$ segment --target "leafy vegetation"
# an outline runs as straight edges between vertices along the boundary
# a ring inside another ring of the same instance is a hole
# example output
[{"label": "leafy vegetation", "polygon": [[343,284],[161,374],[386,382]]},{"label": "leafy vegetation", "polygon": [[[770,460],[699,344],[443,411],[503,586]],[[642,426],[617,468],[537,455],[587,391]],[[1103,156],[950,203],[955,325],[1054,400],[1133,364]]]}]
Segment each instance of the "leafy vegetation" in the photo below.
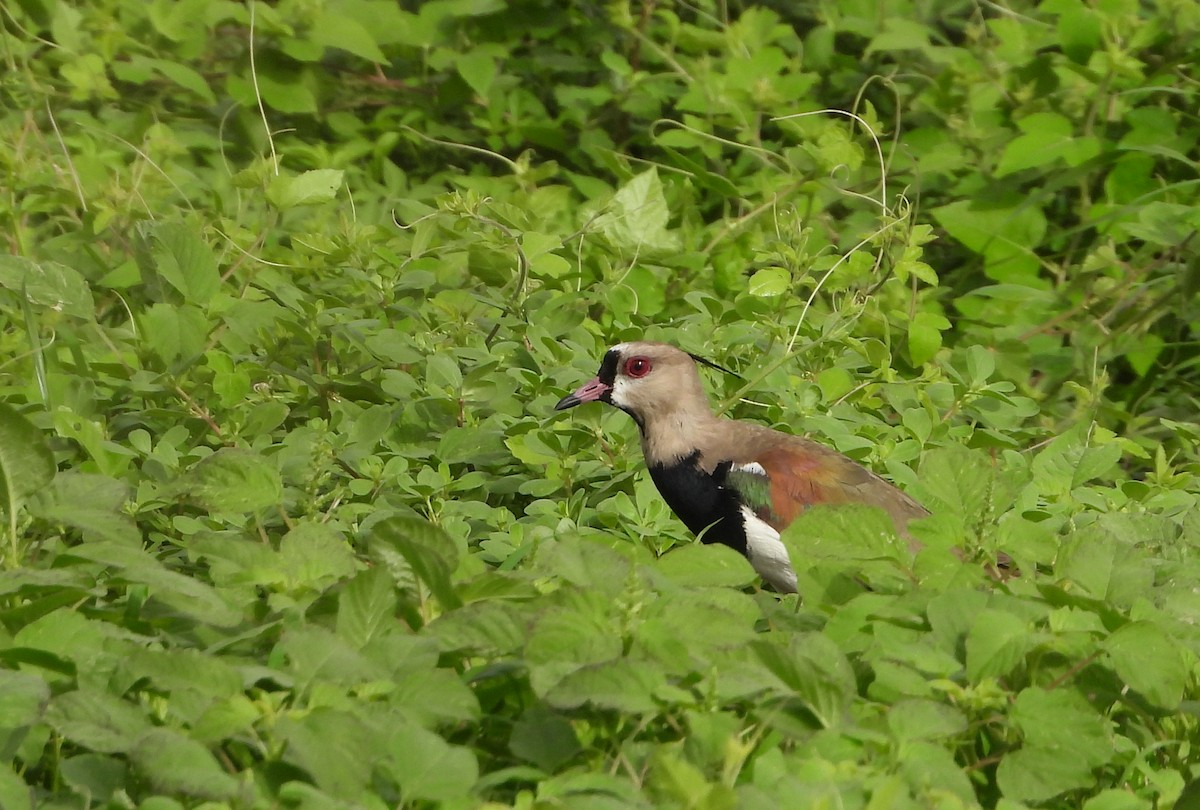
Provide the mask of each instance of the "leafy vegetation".
[{"label": "leafy vegetation", "polygon": [[[22,0],[2,6],[0,326],[0,750],[0,805],[6,808],[355,807],[1074,807],[1121,810],[1195,802],[1200,592],[1198,143],[1200,7],[1190,2],[806,3],[310,0],[244,5],[223,0]],[[642,335],[674,342],[738,370],[708,382],[726,413],[814,435],[896,480],[934,512],[913,529],[927,547],[913,559],[870,511],[812,512],[785,536],[802,579],[799,597],[763,593],[736,553],[695,545],[644,476],[632,422],[600,407],[553,415],[554,401],[593,372],[607,344]],[[1015,558],[1021,576],[998,583],[984,573],[1001,549]]]}]

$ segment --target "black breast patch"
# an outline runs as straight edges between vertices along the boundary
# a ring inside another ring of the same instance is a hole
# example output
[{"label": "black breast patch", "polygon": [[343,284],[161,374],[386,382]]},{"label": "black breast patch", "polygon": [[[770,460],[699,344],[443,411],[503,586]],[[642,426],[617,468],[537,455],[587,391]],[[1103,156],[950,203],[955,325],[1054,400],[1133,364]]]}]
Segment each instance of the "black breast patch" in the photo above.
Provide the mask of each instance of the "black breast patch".
[{"label": "black breast patch", "polygon": [[720,465],[711,475],[698,466],[700,452],[696,451],[689,456],[671,465],[657,464],[649,466],[651,477],[663,498],[679,519],[705,543],[719,542],[735,549],[743,554],[747,554],[747,543],[740,502],[735,491],[724,487],[721,482],[729,468],[729,463]]}]

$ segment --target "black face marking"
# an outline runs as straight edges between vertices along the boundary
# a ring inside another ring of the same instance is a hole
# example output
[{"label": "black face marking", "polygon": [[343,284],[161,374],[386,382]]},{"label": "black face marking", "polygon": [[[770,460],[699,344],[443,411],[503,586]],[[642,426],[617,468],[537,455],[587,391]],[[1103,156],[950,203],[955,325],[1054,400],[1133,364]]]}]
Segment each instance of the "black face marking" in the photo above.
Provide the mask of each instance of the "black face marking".
[{"label": "black face marking", "polygon": [[618,368],[620,357],[619,353],[615,350],[608,350],[604,357],[597,376],[602,383],[610,386],[614,385]]},{"label": "black face marking", "polygon": [[740,503],[736,491],[722,487],[721,482],[731,466],[730,462],[723,462],[711,475],[698,466],[699,450],[670,465],[656,464],[649,467],[652,479],[666,502],[679,519],[705,543],[720,542],[746,555],[748,549],[746,533]]}]

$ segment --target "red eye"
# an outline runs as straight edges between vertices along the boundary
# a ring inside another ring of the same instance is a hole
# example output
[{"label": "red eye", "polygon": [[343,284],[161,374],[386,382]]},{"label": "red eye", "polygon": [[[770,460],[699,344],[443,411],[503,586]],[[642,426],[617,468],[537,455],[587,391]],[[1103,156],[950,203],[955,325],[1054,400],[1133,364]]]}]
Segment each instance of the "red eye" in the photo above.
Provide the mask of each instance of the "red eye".
[{"label": "red eye", "polygon": [[629,359],[625,364],[624,370],[626,375],[633,378],[640,378],[645,376],[651,371],[652,365],[649,359],[645,357],[638,356]]}]

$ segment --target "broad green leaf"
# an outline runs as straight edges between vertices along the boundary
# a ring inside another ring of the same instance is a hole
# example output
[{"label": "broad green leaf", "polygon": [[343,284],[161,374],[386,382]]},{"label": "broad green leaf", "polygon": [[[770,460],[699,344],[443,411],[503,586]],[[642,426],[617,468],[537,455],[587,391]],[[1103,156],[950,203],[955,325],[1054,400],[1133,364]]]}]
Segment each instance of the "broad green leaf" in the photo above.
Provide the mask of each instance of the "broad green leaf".
[{"label": "broad green leaf", "polygon": [[[5,670],[0,670],[0,729],[7,733],[30,726],[39,721],[50,699],[50,690],[46,681],[34,674]],[[0,753],[4,753],[4,748],[0,745]],[[0,737],[1,744],[4,737]]]},{"label": "broad green leaf", "polygon": [[832,641],[820,634],[810,633],[791,637],[786,642],[765,640],[752,642],[750,646],[757,657],[771,672],[792,689],[825,728],[840,727],[852,699],[857,692],[853,670],[845,655]]},{"label": "broad green leaf", "polygon": [[914,494],[933,514],[935,518],[917,521],[913,529],[920,538],[940,547],[958,546],[973,533],[979,521],[989,508],[988,499],[995,491],[995,466],[985,453],[955,444],[931,451],[922,458]]},{"label": "broad green leaf", "polygon": [[387,668],[323,628],[312,626],[301,626],[286,630],[276,648],[276,655],[287,659],[286,670],[295,674],[302,683],[309,684],[321,681],[350,686],[372,681],[381,680],[387,676]]},{"label": "broad green leaf", "polygon": [[1012,720],[1020,730],[1026,744],[1046,750],[1071,749],[1080,754],[1090,767],[1098,767],[1106,763],[1113,754],[1111,726],[1110,721],[1098,714],[1083,696],[1069,688],[1050,690],[1033,687],[1021,691],[1013,707]]},{"label": "broad green leaf", "polygon": [[535,704],[514,724],[509,740],[509,750],[516,756],[537,766],[547,772],[552,772],[583,750],[573,726],[567,718],[540,704]]},{"label": "broad green leaf", "polygon": [[743,587],[754,581],[756,575],[752,567],[748,565],[744,556],[730,548],[720,544],[705,545],[697,543],[674,548],[660,559],[657,566],[661,573],[679,585],[695,587]]},{"label": "broad green leaf", "polygon": [[196,798],[221,801],[232,798],[238,791],[238,781],[221,767],[211,752],[203,745],[169,728],[157,728],[145,733],[130,752],[130,758],[144,778],[158,790]]},{"label": "broad green leaf", "polygon": [[17,514],[28,497],[49,484],[55,476],[56,464],[42,432],[17,411],[5,404],[0,403],[0,511],[7,513],[10,522],[15,527]]},{"label": "broad green leaf", "polygon": [[921,365],[932,359],[942,347],[942,332],[949,329],[951,324],[945,317],[939,314],[923,310],[916,313],[908,323],[908,344],[910,357],[914,365]]},{"label": "broad green leaf", "polygon": [[[1124,789],[1114,789],[1101,791],[1084,802],[1082,810],[1152,810],[1154,805],[1150,799],[1138,796]],[[1194,806],[1181,796],[1174,806],[1178,810],[1190,810]]]},{"label": "broad green leaf", "polygon": [[203,351],[212,325],[200,309],[191,305],[174,305],[159,302],[141,313],[140,322],[146,344],[166,365],[170,366],[177,361],[191,362],[197,359]]},{"label": "broad green leaf", "polygon": [[1065,741],[1060,745],[1049,749],[1031,746],[1005,754],[996,771],[997,782],[1004,796],[1016,802],[1044,802],[1070,790],[1086,787],[1092,781],[1091,771],[1085,759],[1070,747],[1069,742]]},{"label": "broad green leaf", "polygon": [[65,759],[62,763],[60,771],[67,786],[87,800],[97,802],[107,802],[115,792],[125,789],[127,777],[127,768],[125,763],[118,758],[94,754],[82,754]]},{"label": "broad green leaf", "polygon": [[449,577],[457,567],[460,553],[457,543],[443,531],[427,521],[414,517],[392,517],[375,524],[371,530],[372,551],[390,550],[399,554],[446,611],[462,606],[461,601]]},{"label": "broad green leaf", "polygon": [[337,48],[377,64],[388,64],[388,58],[380,49],[371,31],[359,22],[338,10],[327,9],[318,15],[317,19],[311,30],[312,40],[326,47]]},{"label": "broad green leaf", "polygon": [[752,295],[762,297],[773,297],[781,295],[787,292],[792,278],[787,271],[781,268],[765,268],[755,272],[749,281],[747,292]]},{"label": "broad green leaf", "polygon": [[121,669],[130,676],[132,681],[143,678],[165,693],[180,693],[192,690],[214,697],[227,698],[241,693],[243,684],[239,672],[221,659],[192,649],[176,649],[168,650],[147,649],[133,651],[121,660]]},{"label": "broad green leaf", "polygon": [[30,512],[40,519],[70,526],[82,532],[85,538],[96,538],[133,545],[141,543],[141,534],[133,518],[124,512],[124,507],[131,494],[127,485],[111,477],[70,470],[58,474],[30,505]]},{"label": "broad green leaf", "polygon": [[363,720],[347,712],[319,706],[312,711],[283,716],[278,722],[278,737],[287,744],[282,761],[306,771],[317,786],[331,795],[347,800],[358,801],[363,795],[380,754],[385,751],[386,738]]},{"label": "broad green leaf", "polygon": [[783,533],[783,540],[793,559],[867,560],[907,560],[909,553],[906,542],[898,537],[893,522],[883,510],[877,507],[856,503],[848,503],[806,509]]},{"label": "broad green leaf", "polygon": [[13,637],[13,646],[30,648],[48,653],[64,661],[73,662],[81,674],[111,659],[111,654],[106,650],[107,642],[113,631],[111,626],[103,622],[89,619],[69,608],[61,607],[26,624]]},{"label": "broad green leaf", "polygon": [[182,296],[184,302],[202,307],[210,303],[221,284],[216,258],[210,247],[191,224],[182,222],[164,222],[140,226],[139,235],[146,243],[148,253],[139,254],[139,262],[143,268],[143,273],[163,280]]},{"label": "broad green leaf", "polygon": [[216,98],[203,74],[184,64],[168,60],[158,59],[152,59],[151,62],[155,70],[178,85],[196,94],[200,99],[209,104],[216,104]]},{"label": "broad green leaf", "polygon": [[1005,677],[1022,661],[1032,642],[1028,622],[1012,613],[986,608],[976,616],[966,639],[966,670],[968,678],[976,684],[986,678]]},{"label": "broad green leaf", "polygon": [[1103,22],[1100,14],[1079,0],[1056,0],[1055,9],[1059,14],[1057,31],[1063,52],[1073,61],[1080,65],[1087,65],[1092,53],[1100,48],[1103,42]]},{"label": "broad green leaf", "polygon": [[656,170],[652,168],[632,178],[616,192],[605,212],[596,218],[595,224],[606,237],[617,247],[630,252],[654,250],[663,251],[676,250],[679,245],[679,237],[667,230],[669,213],[661,182]]},{"label": "broad green leaf", "polygon": [[397,601],[393,582],[386,570],[376,567],[359,572],[341,591],[338,599],[337,634],[353,646],[360,648],[394,625]]},{"label": "broad green leaf", "polygon": [[542,696],[548,706],[559,709],[577,709],[585,705],[598,709],[612,710],[625,714],[651,714],[657,710],[658,704],[654,698],[655,690],[666,683],[665,673],[653,662],[626,658],[615,658],[585,666],[573,668]]},{"label": "broad green leaf", "polygon": [[491,54],[481,49],[476,49],[460,55],[454,60],[457,72],[472,90],[483,99],[487,99],[497,73],[496,60]]},{"label": "broad green leaf", "polygon": [[1174,640],[1157,625],[1149,622],[1139,621],[1124,625],[1106,639],[1102,646],[1118,677],[1152,704],[1168,711],[1175,711],[1183,698],[1189,671],[1188,661],[1192,656],[1185,653]]},{"label": "broad green leaf", "polygon": [[177,490],[213,513],[251,513],[277,505],[282,497],[282,483],[276,466],[255,452],[234,448],[222,448],[194,465],[182,476],[177,485]]},{"label": "broad green leaf", "polygon": [[1092,782],[1092,770],[1108,762],[1114,753],[1108,723],[1077,693],[1069,689],[1050,691],[1030,687],[1020,693],[1012,709],[1012,719],[1023,735],[1024,745],[1020,750],[1004,756],[997,771],[997,779],[1003,793],[1010,798],[1021,801],[1044,801],[1067,791],[1085,787]]},{"label": "broad green leaf", "polygon": [[499,657],[511,654],[523,644],[527,637],[526,618],[517,607],[497,600],[490,600],[475,603],[444,613],[424,628],[425,633],[437,639],[443,650]]},{"label": "broad green leaf", "polygon": [[467,798],[479,776],[479,766],[474,752],[468,748],[448,744],[441,736],[416,726],[403,725],[392,734],[387,745],[388,764],[406,804],[420,801],[449,802]]},{"label": "broad green leaf", "polygon": [[0,765],[0,806],[14,810],[36,810],[34,799],[34,790],[26,783],[24,779],[13,772],[11,765]]},{"label": "broad green leaf", "polygon": [[573,604],[559,607],[542,615],[528,636],[524,657],[528,667],[530,684],[536,694],[543,695],[569,674],[583,667],[597,665],[620,657],[622,650],[621,638],[612,632],[613,619],[607,607],[599,597],[581,594]]},{"label": "broad green leaf", "polygon": [[334,200],[343,182],[343,170],[317,169],[304,172],[297,176],[281,175],[275,177],[267,190],[267,197],[277,207],[284,210],[302,206],[316,205]]},{"label": "broad green leaf", "polygon": [[448,724],[477,722],[482,714],[475,694],[457,673],[448,669],[435,669],[430,667],[408,669],[399,679],[396,688],[389,696],[390,704],[404,712],[406,717],[431,728]]},{"label": "broad green leaf", "polygon": [[1069,119],[1057,113],[1049,112],[1038,112],[1018,121],[1017,125],[1024,134],[1008,142],[993,173],[998,177],[1049,163],[1063,156],[1072,143],[1073,128]]},{"label": "broad green leaf", "polygon": [[968,201],[954,201],[934,210],[934,217],[952,236],[984,259],[987,276],[997,281],[1037,286],[1037,274],[1040,264],[1031,246],[1040,244],[1047,228],[1047,221],[1040,209],[1026,198],[1005,197],[996,199],[985,197]]},{"label": "broad green leaf", "polygon": [[95,306],[93,296],[87,280],[74,268],[54,261],[37,262],[18,256],[0,256],[0,287],[8,289],[26,299],[35,310],[67,314],[88,321],[94,318]]},{"label": "broad green leaf", "polygon": [[956,736],[967,729],[967,720],[960,710],[946,704],[923,700],[906,700],[894,704],[887,713],[888,728],[899,741],[932,740]]},{"label": "broad green leaf", "polygon": [[79,690],[60,695],[51,702],[46,712],[46,721],[63,737],[87,749],[105,753],[128,753],[138,745],[142,737],[151,727],[150,721],[136,705],[102,692]]},{"label": "broad green leaf", "polygon": [[1034,458],[1031,466],[1034,476],[1034,482],[1048,495],[1067,496],[1079,486],[1110,473],[1119,462],[1122,454],[1120,444],[1114,443],[1099,445],[1090,445],[1086,433],[1087,425],[1080,425],[1056,438]]},{"label": "broad green leaf", "polygon": [[287,576],[287,586],[293,589],[300,588],[323,589],[352,576],[360,567],[346,541],[329,524],[305,521],[294,526],[280,541],[279,560]]},{"label": "broad green leaf", "polygon": [[241,620],[241,614],[226,602],[222,593],[200,579],[168,569],[147,551],[121,543],[101,541],[82,544],[71,549],[69,555],[90,560],[116,568],[115,578],[147,586],[146,596],[197,622],[228,628]]}]

